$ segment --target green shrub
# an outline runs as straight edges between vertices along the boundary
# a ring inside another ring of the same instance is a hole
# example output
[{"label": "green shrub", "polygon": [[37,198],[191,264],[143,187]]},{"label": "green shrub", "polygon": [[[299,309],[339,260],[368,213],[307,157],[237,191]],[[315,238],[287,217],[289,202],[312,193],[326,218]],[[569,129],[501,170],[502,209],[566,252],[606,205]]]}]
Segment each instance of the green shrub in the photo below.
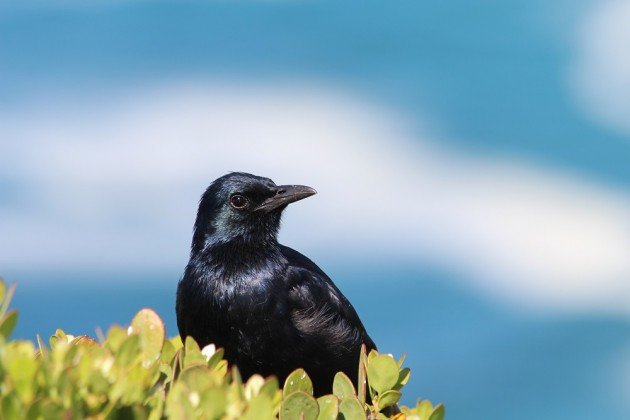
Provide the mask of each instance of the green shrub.
[{"label": "green shrub", "polygon": [[97,341],[87,336],[72,336],[58,329],[46,346],[38,335],[36,346],[32,341],[8,340],[17,320],[17,311],[7,309],[15,287],[7,288],[0,278],[0,412],[3,419],[75,419],[80,418],[103,419],[275,419],[379,419],[384,418],[430,420],[444,419],[443,405],[434,406],[428,401],[421,401],[413,408],[397,407],[402,387],[409,381],[410,369],[402,367],[404,357],[397,361],[393,357],[375,352],[361,354],[358,390],[343,372],[336,375],[333,385],[333,394],[314,399],[311,381],[304,370],[298,369],[289,376],[281,388],[276,378],[254,375],[244,384],[236,367],[230,368],[223,358],[223,350],[210,345],[202,349],[189,337],[183,345],[179,337],[166,339],[164,323],[152,309],[142,309],[133,319],[128,328],[114,326]]}]

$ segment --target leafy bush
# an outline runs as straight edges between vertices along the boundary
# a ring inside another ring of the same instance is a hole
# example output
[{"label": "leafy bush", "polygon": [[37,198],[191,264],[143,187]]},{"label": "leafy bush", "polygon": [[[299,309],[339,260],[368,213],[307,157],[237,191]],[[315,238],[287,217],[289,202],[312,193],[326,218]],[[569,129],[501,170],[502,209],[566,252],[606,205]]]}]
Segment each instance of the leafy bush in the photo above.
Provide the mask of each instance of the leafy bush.
[{"label": "leafy bush", "polygon": [[444,416],[444,408],[441,404],[435,407],[428,401],[421,401],[413,408],[397,406],[403,385],[410,379],[410,369],[402,367],[404,357],[397,361],[393,357],[375,352],[361,354],[358,390],[343,372],[334,377],[333,394],[314,399],[311,380],[302,369],[295,370],[286,380],[282,388],[275,377],[264,378],[255,374],[244,384],[236,367],[230,367],[223,357],[223,350],[210,345],[200,349],[193,339],[187,338],[183,345],[179,337],[167,339],[163,322],[152,309],[142,309],[133,319],[128,328],[114,326],[97,341],[87,336],[72,336],[58,329],[46,346],[38,335],[37,342],[7,339],[17,322],[17,311],[7,309],[15,287],[7,288],[0,278],[0,413],[4,419],[26,418],[31,419],[72,419],[81,418],[104,419],[220,419],[346,419],[385,418],[427,420],[441,420]]}]

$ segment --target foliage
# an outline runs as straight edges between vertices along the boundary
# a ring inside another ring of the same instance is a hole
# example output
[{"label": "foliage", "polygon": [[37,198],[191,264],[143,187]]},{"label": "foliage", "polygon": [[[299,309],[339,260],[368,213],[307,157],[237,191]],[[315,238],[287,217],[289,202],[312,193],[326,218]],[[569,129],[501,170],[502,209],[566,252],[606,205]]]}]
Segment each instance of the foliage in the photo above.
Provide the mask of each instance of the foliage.
[{"label": "foliage", "polygon": [[133,319],[128,328],[114,326],[97,341],[87,336],[72,336],[58,329],[46,346],[38,335],[37,342],[7,339],[17,322],[17,312],[7,309],[15,288],[7,288],[0,278],[0,414],[2,418],[55,419],[89,418],[94,419],[237,419],[303,419],[308,420],[386,418],[422,420],[441,420],[444,416],[443,405],[433,407],[429,401],[421,401],[413,408],[397,407],[402,387],[409,381],[410,369],[402,367],[404,357],[397,361],[390,355],[362,351],[359,369],[359,383],[357,389],[346,375],[340,372],[334,377],[333,394],[314,399],[311,380],[303,369],[298,369],[287,378],[282,388],[276,378],[254,375],[244,384],[236,367],[230,367],[223,357],[223,350],[210,345],[202,349],[189,337],[183,344],[178,337],[166,339],[163,321],[151,309],[142,309]]}]

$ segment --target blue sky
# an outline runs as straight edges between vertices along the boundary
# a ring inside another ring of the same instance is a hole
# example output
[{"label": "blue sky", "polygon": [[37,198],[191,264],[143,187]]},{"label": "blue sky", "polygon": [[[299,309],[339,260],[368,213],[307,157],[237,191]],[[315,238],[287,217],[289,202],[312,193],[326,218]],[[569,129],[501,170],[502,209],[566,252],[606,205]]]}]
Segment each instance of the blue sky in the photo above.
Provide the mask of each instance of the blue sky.
[{"label": "blue sky", "polygon": [[[543,331],[577,340],[580,324],[589,325],[589,331],[614,331],[627,323],[630,294],[630,60],[630,3],[612,0],[601,2],[395,2],[60,2],[0,3],[0,242],[0,274],[35,284],[48,281],[45,273],[66,273],[79,285],[81,273],[96,273],[94,282],[104,283],[102,272],[131,273],[119,281],[124,284],[137,273],[169,273],[160,282],[176,277],[186,262],[197,198],[211,180],[233,169],[269,176],[278,182],[312,184],[320,194],[287,210],[281,239],[348,277],[342,284],[358,284],[351,267],[367,263],[449,275],[428,274],[458,292],[445,292],[456,313],[467,305],[454,298],[464,292],[504,309],[552,321],[544,326],[519,322],[489,327],[499,341],[512,328],[537,343]],[[593,353],[601,358],[628,345],[627,337]],[[609,315],[616,321],[603,327],[596,322]],[[448,324],[454,334],[472,325]],[[565,325],[552,316],[575,317]],[[506,350],[502,355],[515,363],[516,355]],[[408,291],[417,291],[420,279]]]}]

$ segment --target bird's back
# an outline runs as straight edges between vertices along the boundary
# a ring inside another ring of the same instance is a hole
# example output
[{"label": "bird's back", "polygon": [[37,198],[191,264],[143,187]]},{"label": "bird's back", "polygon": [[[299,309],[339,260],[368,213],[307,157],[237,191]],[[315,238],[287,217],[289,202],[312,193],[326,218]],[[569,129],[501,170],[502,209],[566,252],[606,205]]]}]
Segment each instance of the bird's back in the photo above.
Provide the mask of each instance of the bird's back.
[{"label": "bird's back", "polygon": [[309,259],[293,249],[282,246],[282,251],[289,262],[288,278],[289,282],[289,297],[292,309],[291,315],[293,323],[303,341],[303,351],[299,361],[312,378],[316,390],[321,393],[330,392],[334,374],[338,371],[344,371],[356,385],[361,344],[365,344],[368,350],[376,349],[374,342],[368,335],[353,306],[324,272]]}]

